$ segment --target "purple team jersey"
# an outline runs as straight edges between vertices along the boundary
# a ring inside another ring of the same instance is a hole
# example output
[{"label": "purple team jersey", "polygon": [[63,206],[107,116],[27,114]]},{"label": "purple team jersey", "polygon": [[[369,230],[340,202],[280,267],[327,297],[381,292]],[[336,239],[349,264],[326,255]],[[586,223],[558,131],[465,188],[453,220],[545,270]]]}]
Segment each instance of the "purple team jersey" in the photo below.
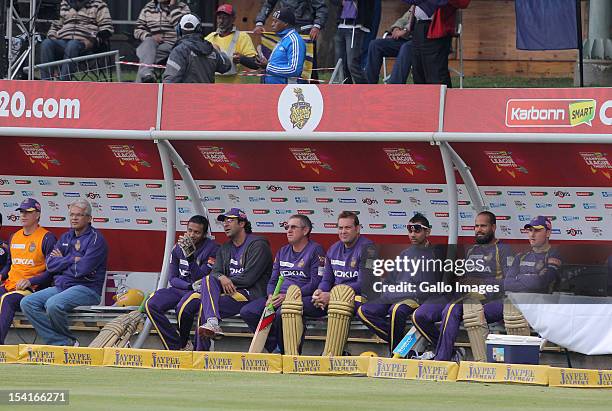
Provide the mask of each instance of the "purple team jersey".
[{"label": "purple team jersey", "polygon": [[303,296],[310,296],[317,288],[323,275],[323,270],[325,263],[325,253],[323,247],[310,239],[305,248],[299,252],[295,252],[290,244],[283,246],[277,253],[274,262],[272,275],[267,287],[267,293],[272,294],[275,288],[279,276],[283,276],[285,279],[281,289],[281,293],[286,293],[287,288],[291,285],[296,285],[300,287]]},{"label": "purple team jersey", "polygon": [[374,245],[372,241],[362,236],[360,236],[354,245],[350,248],[346,248],[341,241],[335,242],[327,252],[323,278],[319,286],[322,291],[329,292],[334,285],[344,284],[350,286],[354,289],[357,295],[361,295],[361,275],[360,271],[361,261],[365,248]]}]

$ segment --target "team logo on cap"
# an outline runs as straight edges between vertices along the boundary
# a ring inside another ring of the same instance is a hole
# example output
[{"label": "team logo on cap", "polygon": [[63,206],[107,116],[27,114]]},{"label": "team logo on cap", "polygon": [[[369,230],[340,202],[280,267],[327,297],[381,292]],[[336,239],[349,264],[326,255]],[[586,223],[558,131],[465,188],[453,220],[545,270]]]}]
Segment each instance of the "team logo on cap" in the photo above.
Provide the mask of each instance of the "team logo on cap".
[{"label": "team logo on cap", "polygon": [[278,106],[278,117],[282,127],[287,131],[314,131],[320,122],[322,117],[324,106],[323,99],[320,91],[316,85],[309,85],[302,84],[298,85],[287,85],[279,97]]}]

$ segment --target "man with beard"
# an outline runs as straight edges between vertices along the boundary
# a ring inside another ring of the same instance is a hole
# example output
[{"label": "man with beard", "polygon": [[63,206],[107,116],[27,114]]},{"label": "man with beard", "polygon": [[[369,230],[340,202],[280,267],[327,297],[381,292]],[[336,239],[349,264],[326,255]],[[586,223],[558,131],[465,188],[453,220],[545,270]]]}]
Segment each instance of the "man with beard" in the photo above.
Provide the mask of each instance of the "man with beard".
[{"label": "man with beard", "polygon": [[235,25],[236,13],[232,5],[228,4],[223,4],[218,7],[216,15],[217,31],[210,33],[205,39],[225,53],[232,60],[232,66],[230,70],[222,74],[217,73],[216,78],[216,82],[223,83],[240,83],[240,78],[237,74],[243,66],[253,69],[258,69],[259,65],[256,59],[257,54],[251,38],[248,34],[237,29]]},{"label": "man with beard", "polygon": [[233,208],[225,213],[218,216],[217,220],[222,222],[224,231],[229,240],[221,246],[217,254],[215,263],[211,272],[202,283],[202,306],[197,340],[198,350],[208,350],[210,346],[210,339],[221,339],[224,334],[219,324],[219,320],[238,314],[242,308],[250,302],[266,295],[266,289],[272,269],[272,255],[269,243],[265,238],[257,236],[252,233],[251,223],[244,212],[237,208]]},{"label": "man with beard", "polygon": [[[513,262],[512,252],[509,246],[502,244],[495,238],[496,224],[496,218],[494,214],[488,211],[483,211],[476,216],[474,229],[476,245],[470,247],[466,254],[465,261],[471,260],[474,268],[466,271],[463,275],[455,274],[458,284],[463,286],[472,285],[490,285],[497,288],[498,292],[486,293],[455,293],[451,296],[448,303],[429,304],[419,307],[412,316],[415,326],[426,338],[436,345],[435,355],[431,353],[425,353],[423,359],[432,359],[446,361],[453,359],[460,360],[463,352],[455,352],[454,345],[462,319],[467,330],[475,361],[482,361],[485,348],[484,338],[488,332],[485,324],[500,321],[503,317],[503,304],[500,298],[500,293],[505,275]],[[434,326],[437,321],[442,321],[439,330]]]}]

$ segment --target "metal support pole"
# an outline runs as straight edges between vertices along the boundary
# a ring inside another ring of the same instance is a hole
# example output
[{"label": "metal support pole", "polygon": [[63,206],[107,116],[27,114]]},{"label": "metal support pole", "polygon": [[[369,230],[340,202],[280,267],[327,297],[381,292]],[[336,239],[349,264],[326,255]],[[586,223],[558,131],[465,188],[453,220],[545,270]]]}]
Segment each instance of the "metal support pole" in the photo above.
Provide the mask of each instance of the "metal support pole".
[{"label": "metal support pole", "polygon": [[36,0],[30,0],[30,8],[29,19],[30,17],[29,26],[29,38],[28,38],[30,50],[29,55],[29,63],[28,80],[34,80],[35,51],[36,41],[36,17],[37,11]]},{"label": "metal support pole", "polygon": [[[173,246],[174,246],[176,234],[176,201],[175,190],[172,166],[169,153],[167,147],[163,144],[157,144],[163,171],[166,196],[166,207],[167,225],[163,261],[159,280],[157,285],[157,289],[166,288],[168,280],[168,267]],[[135,348],[141,348],[147,338],[152,326],[151,321],[147,319],[136,341],[133,346]]]},{"label": "metal support pole", "polygon": [[487,208],[481,193],[469,167],[453,148],[446,141],[441,144],[445,145],[448,149],[452,160],[463,181],[469,196],[472,202],[472,208],[478,213],[485,210]]},{"label": "metal support pole", "polygon": [[[179,173],[185,185],[192,203],[197,214],[202,215],[209,219],[207,208],[204,205],[204,200],[198,187],[189,170],[189,166],[184,161],[168,140],[163,140],[159,142],[165,145],[168,151],[171,159]],[[211,224],[209,224],[209,235],[211,232]]]},{"label": "metal support pole", "polygon": [[458,205],[456,180],[452,161],[450,151],[448,146],[444,144],[440,144],[440,148],[445,174],[447,189],[447,194],[449,210],[449,217],[448,221],[449,225],[448,240],[448,244],[451,246],[456,245],[458,241],[459,226],[458,221]]}]

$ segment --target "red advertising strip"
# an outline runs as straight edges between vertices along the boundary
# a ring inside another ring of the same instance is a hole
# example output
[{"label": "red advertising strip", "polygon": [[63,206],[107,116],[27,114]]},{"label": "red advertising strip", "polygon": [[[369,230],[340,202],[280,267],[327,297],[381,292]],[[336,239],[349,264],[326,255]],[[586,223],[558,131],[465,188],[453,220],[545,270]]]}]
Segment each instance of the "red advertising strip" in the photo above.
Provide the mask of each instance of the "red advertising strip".
[{"label": "red advertising strip", "polygon": [[[219,180],[317,181],[326,182],[445,183],[439,149],[427,143],[351,142],[349,148],[345,142],[281,142],[195,141],[173,141],[172,143],[188,165],[195,179]],[[290,191],[299,191],[304,188],[295,185]],[[246,186],[245,190],[257,188]]]},{"label": "red advertising strip", "polygon": [[[556,185],[560,187],[612,187],[612,153],[607,145],[585,144],[539,144],[477,143],[453,143],[452,146],[468,165],[478,185],[485,186],[547,186]],[[537,197],[537,192],[532,195]]]},{"label": "red advertising strip", "polygon": [[373,132],[433,132],[438,130],[440,93],[440,86],[377,86],[341,87],[330,85],[279,85],[193,85],[171,84],[163,86],[162,130],[258,131],[268,131]]},{"label": "red advertising strip", "polygon": [[158,86],[146,84],[75,82],[19,81],[10,81],[0,80],[0,127],[24,127],[123,130],[148,130],[156,124]]},{"label": "red advertising strip", "polygon": [[447,91],[445,108],[444,131],[451,132],[482,132],[538,133],[564,133],[607,134],[612,133],[612,88],[576,88],[574,89],[468,89]]},{"label": "red advertising strip", "polygon": [[0,142],[0,147],[2,170],[2,175],[24,175],[57,177],[62,176],[96,177],[103,178],[138,178],[162,179],[163,175],[158,152],[154,143],[149,141],[73,139],[1,137]]}]

